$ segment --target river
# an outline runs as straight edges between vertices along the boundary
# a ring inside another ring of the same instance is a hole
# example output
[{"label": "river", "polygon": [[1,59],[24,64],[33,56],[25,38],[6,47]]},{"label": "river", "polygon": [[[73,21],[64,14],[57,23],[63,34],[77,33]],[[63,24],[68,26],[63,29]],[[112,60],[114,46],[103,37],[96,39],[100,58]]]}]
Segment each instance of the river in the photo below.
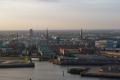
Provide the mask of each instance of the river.
[{"label": "river", "polygon": [[[60,65],[55,65],[51,63],[47,62],[35,62],[35,68],[12,68],[4,69],[0,69],[0,80],[29,80],[31,78],[33,80],[120,80],[118,79],[113,79],[97,78],[92,78],[82,77],[79,75],[72,75],[67,73],[67,71],[68,67],[58,66]],[[63,73],[64,71],[64,75],[63,77]]]}]

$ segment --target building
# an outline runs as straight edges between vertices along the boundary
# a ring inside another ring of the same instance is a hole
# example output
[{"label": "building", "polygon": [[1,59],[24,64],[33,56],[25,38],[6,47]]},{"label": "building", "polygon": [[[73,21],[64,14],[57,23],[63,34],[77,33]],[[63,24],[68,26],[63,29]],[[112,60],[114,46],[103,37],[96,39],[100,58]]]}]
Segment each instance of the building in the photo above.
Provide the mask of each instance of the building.
[{"label": "building", "polygon": [[117,48],[118,42],[117,40],[99,40],[95,42],[95,45],[98,49],[103,50],[115,50]]},{"label": "building", "polygon": [[30,38],[32,38],[34,34],[33,29],[31,29],[30,28],[29,33]]}]

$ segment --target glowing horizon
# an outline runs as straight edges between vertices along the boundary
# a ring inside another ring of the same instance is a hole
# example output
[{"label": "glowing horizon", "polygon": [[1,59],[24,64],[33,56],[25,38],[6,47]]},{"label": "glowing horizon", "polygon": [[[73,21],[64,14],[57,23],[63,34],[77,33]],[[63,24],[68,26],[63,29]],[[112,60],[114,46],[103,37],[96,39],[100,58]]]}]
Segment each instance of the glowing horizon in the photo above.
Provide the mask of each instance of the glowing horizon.
[{"label": "glowing horizon", "polygon": [[[35,29],[36,30],[43,30],[47,28],[54,30],[63,29],[80,29],[81,27],[85,29],[120,29],[120,7],[120,0],[0,0],[0,30],[27,30],[31,28]],[[85,26],[86,25],[88,26]]]}]

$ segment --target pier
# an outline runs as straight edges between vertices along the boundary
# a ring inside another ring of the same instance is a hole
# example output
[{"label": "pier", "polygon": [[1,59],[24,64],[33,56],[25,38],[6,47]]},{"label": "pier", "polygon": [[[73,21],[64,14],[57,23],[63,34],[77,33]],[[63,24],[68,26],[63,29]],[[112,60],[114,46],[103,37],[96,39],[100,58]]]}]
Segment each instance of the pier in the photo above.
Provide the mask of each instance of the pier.
[{"label": "pier", "polygon": [[0,68],[34,68],[35,66],[35,64],[31,62],[28,60],[27,61],[25,57],[25,59],[22,57],[1,57],[0,60]]}]

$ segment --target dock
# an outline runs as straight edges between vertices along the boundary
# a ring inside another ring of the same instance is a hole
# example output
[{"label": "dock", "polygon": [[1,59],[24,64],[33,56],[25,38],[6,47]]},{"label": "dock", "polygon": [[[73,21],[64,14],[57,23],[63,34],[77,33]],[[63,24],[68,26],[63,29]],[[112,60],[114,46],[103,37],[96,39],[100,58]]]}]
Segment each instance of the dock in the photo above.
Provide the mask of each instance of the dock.
[{"label": "dock", "polygon": [[120,78],[120,73],[114,72],[105,72],[100,70],[100,67],[94,67],[96,68],[92,68],[87,71],[80,74],[81,76],[86,77],[95,77],[108,78]]},{"label": "dock", "polygon": [[108,78],[120,78],[120,74],[112,73],[103,73],[105,72],[101,73],[96,73],[92,72],[94,73],[90,72],[92,73],[87,72],[85,73],[81,73],[81,76],[86,77],[95,77]]},{"label": "dock", "polygon": [[13,64],[0,64],[0,68],[34,68],[35,67],[34,63],[28,63],[24,64],[20,63],[15,63]]},{"label": "dock", "polygon": [[28,60],[27,61],[25,57],[25,59],[22,57],[1,57],[0,60],[0,68],[34,68],[35,66],[35,64],[31,62]]}]

